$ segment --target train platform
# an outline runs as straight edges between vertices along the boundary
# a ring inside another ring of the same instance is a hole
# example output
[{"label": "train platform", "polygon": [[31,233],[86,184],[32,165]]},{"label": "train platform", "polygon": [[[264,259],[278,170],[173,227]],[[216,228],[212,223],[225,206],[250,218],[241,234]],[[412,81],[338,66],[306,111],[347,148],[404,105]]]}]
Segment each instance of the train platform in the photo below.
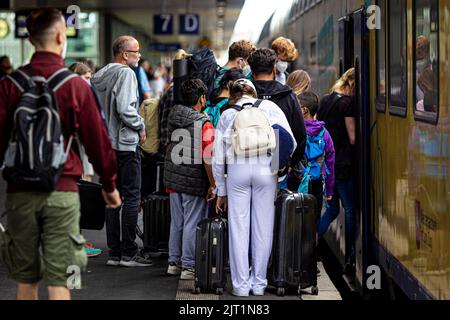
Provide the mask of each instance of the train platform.
[{"label": "train platform", "polygon": [[[222,297],[214,294],[204,294],[196,295],[192,293],[194,286],[194,281],[181,281],[178,277],[166,276],[167,264],[167,259],[165,255],[153,256],[154,266],[145,268],[130,268],[106,266],[107,254],[103,253],[102,255],[89,259],[87,271],[82,274],[80,290],[72,290],[72,299],[77,300],[131,300],[135,301],[144,300],[210,300],[240,301],[244,303],[247,301],[258,300],[342,300],[341,296],[324,269],[323,264],[319,263],[320,274],[318,278],[319,296],[312,296],[309,289],[305,290],[300,299],[295,291],[289,292],[283,297],[278,297],[274,289],[268,289],[265,296],[261,297],[251,296],[247,298],[234,297],[231,293],[231,282],[228,276],[227,289]],[[0,300],[15,300],[15,283],[7,277],[6,267],[0,265]],[[86,231],[82,234],[97,247],[106,250],[106,231]],[[47,299],[46,289],[41,285],[39,293],[40,299]]]}]

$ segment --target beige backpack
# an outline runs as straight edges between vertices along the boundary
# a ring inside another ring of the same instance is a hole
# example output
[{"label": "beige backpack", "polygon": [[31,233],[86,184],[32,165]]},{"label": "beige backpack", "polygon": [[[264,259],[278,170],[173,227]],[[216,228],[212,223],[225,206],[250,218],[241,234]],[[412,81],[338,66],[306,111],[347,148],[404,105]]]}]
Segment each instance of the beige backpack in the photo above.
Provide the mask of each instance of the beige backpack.
[{"label": "beige backpack", "polygon": [[146,128],[146,139],[145,143],[141,144],[141,148],[146,152],[151,154],[153,153],[157,153],[159,149],[160,140],[159,127],[159,99],[148,99],[142,102],[140,109],[140,115],[143,117]]},{"label": "beige backpack", "polygon": [[263,100],[258,100],[249,108],[245,108],[247,104],[241,107],[239,106],[233,106],[232,108],[238,111],[238,113],[234,121],[232,129],[232,144],[234,151],[237,156],[253,157],[270,153],[274,151],[276,147],[276,137],[275,132],[264,113],[258,109]]}]

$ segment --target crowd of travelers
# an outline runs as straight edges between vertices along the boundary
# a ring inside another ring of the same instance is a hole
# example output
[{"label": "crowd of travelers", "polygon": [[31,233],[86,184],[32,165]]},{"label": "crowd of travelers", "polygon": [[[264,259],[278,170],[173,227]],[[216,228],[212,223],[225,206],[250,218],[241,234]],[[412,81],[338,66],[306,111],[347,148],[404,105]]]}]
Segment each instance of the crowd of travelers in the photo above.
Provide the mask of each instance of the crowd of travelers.
[{"label": "crowd of travelers", "polygon": [[[6,206],[8,226],[1,231],[2,255],[10,276],[17,284],[17,299],[38,299],[38,282],[43,280],[48,289],[50,299],[71,299],[66,285],[68,265],[77,265],[84,271],[87,263],[86,255],[96,256],[103,253],[86,242],[79,230],[80,208],[77,183],[79,179],[91,180],[98,175],[106,204],[107,266],[150,267],[153,263],[151,256],[136,244],[136,229],[142,198],[156,178],[153,168],[157,162],[164,162],[164,187],[170,198],[171,222],[167,273],[183,280],[195,280],[195,231],[199,222],[208,217],[208,204],[214,201],[216,214],[226,214],[229,228],[229,257],[233,294],[240,297],[264,295],[268,285],[267,270],[272,248],[276,192],[282,188],[314,195],[318,201],[317,214],[318,237],[322,237],[339,214],[341,202],[345,212],[346,238],[352,240],[355,234],[354,188],[353,184],[355,132],[355,69],[348,70],[322,99],[314,91],[313,81],[305,70],[291,70],[300,53],[291,40],[281,37],[274,40],[270,48],[258,48],[247,40],[235,42],[229,47],[229,62],[215,71],[212,87],[206,79],[188,77],[180,86],[183,103],[175,103],[175,80],[164,66],[151,67],[148,61],[141,58],[139,41],[130,36],[121,36],[113,42],[113,61],[97,71],[82,62],[74,63],[66,74],[64,61],[67,44],[65,19],[59,10],[46,8],[34,11],[27,20],[27,27],[35,52],[29,64],[14,71],[7,57],[0,57],[0,163],[4,163],[4,176],[8,183]],[[274,141],[269,133],[268,144],[276,143],[262,155],[239,149],[241,143],[259,143],[265,138],[246,127],[250,123],[257,123],[265,130],[278,132]],[[41,111],[46,103],[52,104],[61,128],[24,128],[24,123],[16,120],[28,118],[41,121],[46,115]],[[52,91],[53,99],[48,100],[44,93],[33,101],[31,92],[47,79],[45,88]],[[350,248],[345,272],[354,272],[354,248]],[[22,115],[20,106],[34,103],[42,107]],[[193,55],[180,49],[174,60],[189,60]],[[141,110],[146,106],[157,106],[154,116]],[[39,184],[44,172],[46,176],[45,188]],[[63,142],[57,158],[56,141]],[[53,148],[46,149],[54,135]]]}]

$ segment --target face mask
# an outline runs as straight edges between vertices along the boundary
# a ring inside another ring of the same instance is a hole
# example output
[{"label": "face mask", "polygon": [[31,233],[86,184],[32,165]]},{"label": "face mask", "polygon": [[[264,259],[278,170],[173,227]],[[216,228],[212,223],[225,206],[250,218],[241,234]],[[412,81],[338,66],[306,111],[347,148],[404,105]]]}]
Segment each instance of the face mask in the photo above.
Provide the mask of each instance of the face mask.
[{"label": "face mask", "polygon": [[61,56],[64,60],[66,58],[67,48],[67,37],[64,42],[62,53],[61,52]]},{"label": "face mask", "polygon": [[244,77],[248,79],[251,75],[252,71],[250,65],[246,65],[242,70]]},{"label": "face mask", "polygon": [[278,72],[283,73],[285,73],[288,67],[288,62],[284,61],[279,61],[276,63],[276,67],[278,71]]},{"label": "face mask", "polygon": [[91,82],[90,79],[85,79],[83,78],[89,86],[91,86]]}]

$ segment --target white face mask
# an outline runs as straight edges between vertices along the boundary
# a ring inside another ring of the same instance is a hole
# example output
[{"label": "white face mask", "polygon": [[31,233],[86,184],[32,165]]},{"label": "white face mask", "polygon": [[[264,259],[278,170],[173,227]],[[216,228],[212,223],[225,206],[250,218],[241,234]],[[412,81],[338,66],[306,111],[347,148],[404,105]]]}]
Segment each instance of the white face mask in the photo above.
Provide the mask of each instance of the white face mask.
[{"label": "white face mask", "polygon": [[278,61],[276,64],[276,69],[277,69],[279,73],[283,73],[286,72],[286,71],[288,67],[288,62],[284,61]]},{"label": "white face mask", "polygon": [[64,60],[66,58],[67,50],[67,37],[64,42],[63,49],[61,55],[61,56]]},{"label": "white face mask", "polygon": [[246,65],[242,70],[244,77],[248,79],[250,76],[252,72],[250,65]]}]

